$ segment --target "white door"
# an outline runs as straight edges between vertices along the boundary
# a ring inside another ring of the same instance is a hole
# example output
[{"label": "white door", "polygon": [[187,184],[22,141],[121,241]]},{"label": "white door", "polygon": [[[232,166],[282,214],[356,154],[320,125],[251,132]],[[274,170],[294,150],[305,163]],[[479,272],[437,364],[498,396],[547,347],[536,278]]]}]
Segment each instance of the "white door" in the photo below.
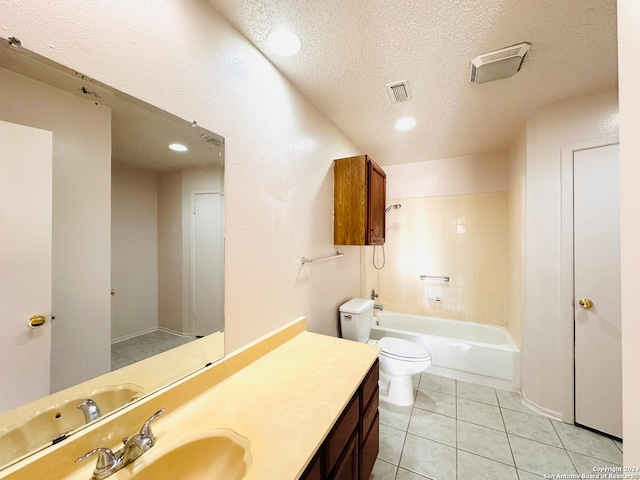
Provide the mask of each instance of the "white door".
[{"label": "white door", "polygon": [[619,146],[616,144],[574,152],[574,287],[575,309],[575,422],[602,432],[622,438],[622,393],[620,269],[619,176],[618,156]]},{"label": "white door", "polygon": [[223,254],[224,237],[223,232],[223,198],[221,194],[211,193],[195,193],[194,198],[194,227],[193,270],[194,274],[193,299],[195,328],[194,332],[196,337],[204,336],[214,332],[222,330],[223,316],[223,281],[224,277]]},{"label": "white door", "polygon": [[[0,413],[49,394],[50,382],[51,317],[52,177],[52,132],[0,121],[0,321],[2,328],[0,339]],[[42,314],[46,319],[46,324],[36,328],[28,327],[29,317]]]}]

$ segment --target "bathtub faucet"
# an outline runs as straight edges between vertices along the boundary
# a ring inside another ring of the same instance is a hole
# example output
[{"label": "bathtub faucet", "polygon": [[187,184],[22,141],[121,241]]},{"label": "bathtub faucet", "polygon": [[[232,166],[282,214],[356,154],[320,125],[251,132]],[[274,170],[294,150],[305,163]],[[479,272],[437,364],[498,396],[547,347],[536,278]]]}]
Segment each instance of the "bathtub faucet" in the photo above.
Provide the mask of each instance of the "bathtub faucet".
[{"label": "bathtub faucet", "polygon": [[373,307],[375,309],[379,309],[377,310],[383,311],[383,305],[381,304],[374,304]]},{"label": "bathtub faucet", "polygon": [[380,296],[378,295],[380,294],[376,293],[375,289],[372,289],[371,292],[371,300],[374,300]]}]

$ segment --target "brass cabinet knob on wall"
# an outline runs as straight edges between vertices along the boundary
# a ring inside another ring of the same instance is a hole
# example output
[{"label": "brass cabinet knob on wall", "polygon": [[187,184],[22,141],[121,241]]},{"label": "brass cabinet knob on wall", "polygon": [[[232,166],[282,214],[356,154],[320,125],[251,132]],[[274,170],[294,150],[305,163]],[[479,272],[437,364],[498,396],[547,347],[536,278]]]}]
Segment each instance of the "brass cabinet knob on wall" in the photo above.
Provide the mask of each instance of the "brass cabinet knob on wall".
[{"label": "brass cabinet knob on wall", "polygon": [[590,309],[593,305],[593,301],[587,298],[581,298],[579,301],[579,305],[584,308],[586,309]]},{"label": "brass cabinet knob on wall", "polygon": [[29,318],[28,322],[28,326],[32,328],[37,328],[43,325],[46,321],[46,317],[42,315],[34,315]]}]

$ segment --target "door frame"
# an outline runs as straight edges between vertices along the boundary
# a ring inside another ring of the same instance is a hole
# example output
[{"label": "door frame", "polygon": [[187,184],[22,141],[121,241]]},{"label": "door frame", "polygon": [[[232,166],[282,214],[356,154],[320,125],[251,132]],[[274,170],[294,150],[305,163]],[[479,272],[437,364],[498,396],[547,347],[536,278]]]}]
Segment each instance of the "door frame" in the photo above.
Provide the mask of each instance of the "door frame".
[{"label": "door frame", "polygon": [[[196,331],[196,319],[194,314],[195,306],[195,221],[196,195],[203,194],[215,194],[220,196],[221,202],[221,223],[220,227],[222,232],[223,240],[223,248],[221,253],[222,259],[223,276],[224,274],[224,240],[225,236],[224,229],[225,225],[224,208],[224,193],[216,189],[206,188],[208,189],[192,189],[190,192],[190,211],[191,215],[190,226],[190,279],[190,313],[191,336],[195,339]],[[222,318],[224,318],[224,303],[220,307]],[[222,297],[224,302],[224,291]]]},{"label": "door frame", "polygon": [[561,156],[561,315],[562,393],[562,418],[565,423],[575,424],[575,406],[574,402],[575,392],[575,374],[574,355],[575,351],[574,320],[575,311],[574,304],[574,214],[574,153],[579,151],[619,144],[619,136],[594,139],[562,146]]}]

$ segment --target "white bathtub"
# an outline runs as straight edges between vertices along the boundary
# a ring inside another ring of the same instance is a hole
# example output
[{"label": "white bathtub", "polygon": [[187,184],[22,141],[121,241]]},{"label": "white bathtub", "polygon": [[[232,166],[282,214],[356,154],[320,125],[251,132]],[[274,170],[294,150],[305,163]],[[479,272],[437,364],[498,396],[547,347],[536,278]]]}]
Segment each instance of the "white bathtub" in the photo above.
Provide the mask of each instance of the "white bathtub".
[{"label": "white bathtub", "polygon": [[427,348],[432,353],[432,365],[427,371],[431,373],[513,391],[520,391],[520,351],[506,328],[469,322],[443,319],[391,312],[378,312],[374,318],[370,338],[376,340],[386,336],[397,337],[413,341]]}]

